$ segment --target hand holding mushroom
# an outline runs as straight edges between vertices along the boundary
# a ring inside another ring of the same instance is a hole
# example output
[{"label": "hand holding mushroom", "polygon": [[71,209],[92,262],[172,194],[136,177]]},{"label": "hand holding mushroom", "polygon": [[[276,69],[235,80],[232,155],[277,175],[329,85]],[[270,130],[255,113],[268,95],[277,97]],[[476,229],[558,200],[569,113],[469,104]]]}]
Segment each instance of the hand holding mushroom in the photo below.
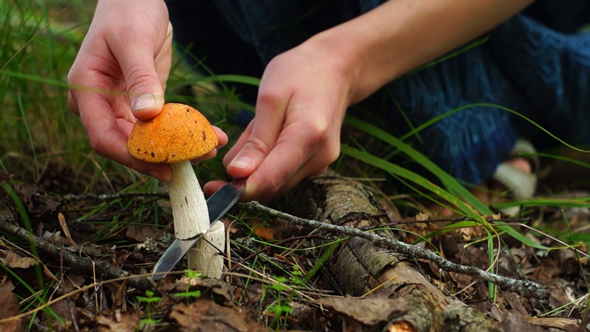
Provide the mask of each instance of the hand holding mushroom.
[{"label": "hand holding mushroom", "polygon": [[[138,121],[135,125],[128,138],[127,147],[130,154],[137,159],[154,163],[169,163],[172,171],[172,177],[168,184],[170,200],[174,221],[175,236],[179,239],[189,239],[209,231],[210,224],[207,206],[202,190],[192,167],[190,161],[208,154],[218,146],[218,139],[215,131],[207,119],[195,109],[187,105],[170,103],[165,105],[160,113],[155,117],[146,121]],[[190,267],[212,277],[221,277],[223,258],[219,255],[215,255],[216,249],[189,250],[188,258],[190,263]],[[211,234],[204,236],[210,241],[203,243],[203,238],[197,243],[196,248],[206,248],[210,243],[217,245],[222,251],[225,243],[223,223],[217,223]]]}]

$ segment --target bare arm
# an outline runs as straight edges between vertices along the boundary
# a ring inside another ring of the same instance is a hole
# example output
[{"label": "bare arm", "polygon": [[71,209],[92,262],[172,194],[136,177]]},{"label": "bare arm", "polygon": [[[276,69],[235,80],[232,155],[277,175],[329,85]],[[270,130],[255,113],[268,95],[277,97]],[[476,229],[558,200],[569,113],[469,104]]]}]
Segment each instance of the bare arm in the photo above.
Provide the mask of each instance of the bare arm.
[{"label": "bare arm", "polygon": [[[266,200],[292,187],[304,178],[321,172],[339,156],[341,124],[347,107],[364,99],[384,85],[411,70],[486,32],[530,4],[533,0],[390,0],[370,12],[320,33],[294,48],[275,57],[266,68],[260,85],[255,117],[239,140],[223,159],[231,177],[249,177],[244,199]],[[205,188],[214,192],[222,184],[213,182]]]},{"label": "bare arm", "polygon": [[317,35],[307,42],[331,48],[334,55],[340,55],[344,65],[351,69],[352,81],[357,83],[351,96],[351,104],[360,101],[387,83],[441,55],[485,33],[531,4],[535,0],[425,0],[421,1],[411,0],[390,0],[372,11]]}]

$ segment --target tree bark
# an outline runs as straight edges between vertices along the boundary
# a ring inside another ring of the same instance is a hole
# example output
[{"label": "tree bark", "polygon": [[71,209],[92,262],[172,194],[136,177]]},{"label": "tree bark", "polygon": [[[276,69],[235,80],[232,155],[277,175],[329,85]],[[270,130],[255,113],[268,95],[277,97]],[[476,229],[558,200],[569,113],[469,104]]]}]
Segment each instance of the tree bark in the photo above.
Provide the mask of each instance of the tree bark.
[{"label": "tree bark", "polygon": [[[365,239],[354,237],[343,244],[335,253],[330,266],[340,288],[345,294],[357,297],[365,294],[381,285],[379,289],[365,298],[384,298],[404,302],[403,310],[398,310],[391,314],[387,322],[380,324],[379,329],[391,331],[447,331],[451,329],[455,331],[498,331],[502,329],[485,315],[468,307],[458,300],[447,296],[432,284],[420,271],[418,265],[406,256],[377,246]],[[298,202],[292,213],[305,218],[353,227],[377,226],[386,222],[373,195],[356,182],[339,176],[332,172],[327,172],[319,176],[306,180],[294,189],[292,202]],[[390,233],[380,232],[381,236],[395,236]]]}]

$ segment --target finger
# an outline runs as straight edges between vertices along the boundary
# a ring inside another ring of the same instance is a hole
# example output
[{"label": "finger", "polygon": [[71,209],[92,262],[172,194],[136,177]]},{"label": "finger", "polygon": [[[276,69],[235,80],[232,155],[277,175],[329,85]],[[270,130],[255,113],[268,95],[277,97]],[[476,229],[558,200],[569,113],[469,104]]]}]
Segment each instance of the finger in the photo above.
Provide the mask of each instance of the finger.
[{"label": "finger", "polygon": [[168,165],[143,162],[132,157],[128,152],[126,145],[128,135],[133,125],[131,122],[123,119],[117,119],[113,116],[109,102],[98,95],[87,92],[81,92],[76,95],[77,102],[83,108],[80,113],[81,121],[87,133],[91,145],[94,151],[101,156],[111,159],[121,164],[135,169],[138,171],[156,178],[163,181],[169,181],[171,178],[171,172]]},{"label": "finger", "polygon": [[218,139],[218,143],[217,148],[220,148],[225,146],[228,142],[228,137],[226,133],[223,130],[216,126],[213,126],[213,128],[215,132]]},{"label": "finger", "polygon": [[278,98],[284,94],[275,92],[259,96],[257,103],[257,112],[255,118],[248,127],[249,131],[238,142],[237,150],[239,150],[227,165],[228,174],[233,177],[238,178],[247,177],[254,172],[271,151],[283,127],[285,111],[288,107],[288,102],[289,98]]},{"label": "finger", "polygon": [[171,22],[168,23],[166,38],[160,51],[156,57],[154,63],[155,61],[156,70],[159,76],[159,80],[160,80],[163,91],[165,91],[168,78],[170,73],[172,52],[173,34],[173,30]]},{"label": "finger", "polygon": [[[146,47],[146,40],[142,39],[134,38],[135,34],[141,36],[140,32],[135,32],[134,29],[141,29],[141,26],[129,28],[132,31],[126,31],[117,36],[118,40],[109,45],[114,55],[121,67],[121,70],[124,77],[131,107],[133,114],[136,118],[146,120],[152,118],[160,112],[164,103],[164,88],[162,82],[166,80],[170,65],[170,56],[167,56],[171,45],[171,29],[164,31],[167,35],[155,39],[164,41],[164,45],[154,45]],[[159,75],[163,72],[163,76]]]},{"label": "finger", "polygon": [[[325,133],[317,133],[313,130],[307,133],[301,126],[294,125],[285,129],[278,140],[276,145],[257,169],[248,178],[244,200],[255,199],[265,201],[291,188],[303,179],[309,176],[318,174],[337,158],[339,154],[339,140],[329,138],[323,130],[317,131]],[[308,127],[310,124],[302,124]]]},{"label": "finger", "polygon": [[223,159],[223,163],[226,168],[229,164],[236,156],[244,145],[248,139],[252,131],[252,127],[257,118],[254,118],[247,126],[236,142],[226,154]]}]

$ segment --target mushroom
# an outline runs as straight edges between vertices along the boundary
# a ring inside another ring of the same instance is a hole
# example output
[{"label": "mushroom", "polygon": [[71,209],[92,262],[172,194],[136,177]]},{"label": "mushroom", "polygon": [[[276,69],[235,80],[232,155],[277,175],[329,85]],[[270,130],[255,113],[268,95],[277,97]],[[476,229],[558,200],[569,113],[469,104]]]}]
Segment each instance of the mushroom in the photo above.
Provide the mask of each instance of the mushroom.
[{"label": "mushroom", "polygon": [[[146,121],[137,121],[130,134],[127,143],[128,152],[134,157],[140,160],[156,163],[169,163],[172,171],[172,179],[167,183],[174,222],[175,235],[177,239],[188,239],[207,232],[210,227],[209,216],[205,198],[190,161],[191,160],[205,155],[217,147],[218,141],[215,131],[207,119],[196,109],[187,105],[173,103],[169,103],[164,105],[160,113],[155,117]],[[215,251],[209,250],[207,255],[199,255],[198,251],[190,250],[188,256],[191,267],[199,269],[199,266],[211,267],[208,260],[222,258],[219,254],[215,257]],[[217,223],[222,225],[221,233],[218,229],[210,235],[207,244],[212,243],[218,244],[223,249],[225,239],[222,223]],[[220,275],[223,264],[221,260],[221,265],[217,264],[220,271],[216,272],[205,269],[212,276]],[[201,239],[194,247],[202,247],[205,240]]]}]

